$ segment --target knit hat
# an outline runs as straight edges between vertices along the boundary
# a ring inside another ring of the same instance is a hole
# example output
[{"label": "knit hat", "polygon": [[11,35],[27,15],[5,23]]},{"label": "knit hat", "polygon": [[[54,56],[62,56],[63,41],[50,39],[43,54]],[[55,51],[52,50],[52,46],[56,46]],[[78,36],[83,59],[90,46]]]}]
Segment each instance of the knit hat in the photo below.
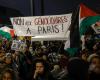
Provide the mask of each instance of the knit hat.
[{"label": "knit hat", "polygon": [[95,57],[99,55],[95,54],[91,54],[88,58],[88,60],[87,58],[88,62],[92,62],[90,61]]}]

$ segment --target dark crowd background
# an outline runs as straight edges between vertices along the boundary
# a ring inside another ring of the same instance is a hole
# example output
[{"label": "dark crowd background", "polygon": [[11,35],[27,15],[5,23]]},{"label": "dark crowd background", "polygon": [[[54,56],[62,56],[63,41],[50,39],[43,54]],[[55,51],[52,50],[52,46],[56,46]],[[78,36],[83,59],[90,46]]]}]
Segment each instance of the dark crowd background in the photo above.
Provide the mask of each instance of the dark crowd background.
[{"label": "dark crowd background", "polygon": [[43,41],[39,42],[39,41],[32,42],[26,38],[27,39],[24,39],[26,45],[25,45],[23,49],[18,49],[12,50],[11,48],[12,42],[13,40],[17,40],[16,38],[10,41],[1,38],[0,43],[0,79],[3,80],[100,80],[100,42],[95,36],[95,39],[91,39],[93,38],[89,36],[91,35],[86,35],[85,40],[85,48],[83,49],[81,49],[72,56],[70,56],[71,53],[67,52],[69,51],[64,50],[65,41]]}]

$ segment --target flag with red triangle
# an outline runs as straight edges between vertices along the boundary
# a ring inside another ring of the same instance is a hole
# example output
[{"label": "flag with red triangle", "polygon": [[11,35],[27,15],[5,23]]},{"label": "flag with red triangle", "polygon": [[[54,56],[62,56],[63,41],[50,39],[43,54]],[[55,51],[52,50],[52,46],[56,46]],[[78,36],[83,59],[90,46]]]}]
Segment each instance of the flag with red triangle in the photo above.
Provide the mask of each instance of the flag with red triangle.
[{"label": "flag with red triangle", "polygon": [[[99,14],[98,14],[94,11],[89,8],[83,4],[80,4],[79,8],[74,11],[73,13],[70,29],[70,36],[69,40],[67,40],[66,44],[64,44],[68,46],[67,47],[65,46],[64,50],[65,49],[68,53],[69,52],[71,56],[74,56],[77,52],[78,54],[78,49],[79,51],[81,47],[82,49],[82,45],[80,43],[80,38],[81,38],[83,34],[84,36],[86,32],[90,26],[100,20],[100,18]],[[98,24],[100,24],[99,22]]]},{"label": "flag with red triangle", "polygon": [[[92,50],[92,48],[94,44],[95,41],[92,39],[92,34],[93,36],[96,32],[97,34],[97,30],[100,34],[100,26],[98,27],[93,26],[96,25],[94,24],[100,25],[100,15],[94,11],[83,4],[80,4],[80,8],[79,19],[79,28],[80,38],[82,42],[81,46],[82,50],[85,48],[90,49],[88,50]],[[86,46],[85,41],[85,39],[86,35],[88,35],[87,39],[88,38],[89,38],[88,42],[86,43],[88,43]],[[82,38],[83,36],[84,38]]]},{"label": "flag with red triangle", "polygon": [[79,21],[80,25],[79,28],[80,26],[79,33],[80,31],[80,36],[84,35],[88,28],[93,24],[99,21],[100,21],[100,15],[98,14],[94,11],[89,8],[83,4],[80,4],[80,10],[79,19],[80,17]]}]

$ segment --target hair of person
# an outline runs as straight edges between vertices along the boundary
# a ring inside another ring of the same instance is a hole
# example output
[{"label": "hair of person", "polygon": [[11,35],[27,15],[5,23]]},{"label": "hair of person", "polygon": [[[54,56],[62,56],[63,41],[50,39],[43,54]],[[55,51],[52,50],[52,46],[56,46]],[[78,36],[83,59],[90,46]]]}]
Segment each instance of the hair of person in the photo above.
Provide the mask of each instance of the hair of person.
[{"label": "hair of person", "polygon": [[10,74],[12,78],[12,80],[16,80],[15,74],[13,70],[9,68],[7,68],[1,73],[1,77],[0,80],[2,80],[3,77],[5,73],[10,73]]},{"label": "hair of person", "polygon": [[42,63],[44,67],[44,72],[48,72],[49,70],[49,66],[47,62],[45,60],[41,59],[36,59],[35,61],[34,59],[33,66],[34,71],[36,68],[36,63]]},{"label": "hair of person", "polygon": [[88,63],[85,62],[85,61],[78,58],[73,58],[75,59],[71,59],[68,64],[67,69],[68,69],[69,77],[74,79],[75,80],[86,80],[88,72],[88,66],[89,68]]},{"label": "hair of person", "polygon": [[93,56],[90,60],[90,64],[94,58],[96,58],[100,60],[100,56],[96,55],[98,56]]}]

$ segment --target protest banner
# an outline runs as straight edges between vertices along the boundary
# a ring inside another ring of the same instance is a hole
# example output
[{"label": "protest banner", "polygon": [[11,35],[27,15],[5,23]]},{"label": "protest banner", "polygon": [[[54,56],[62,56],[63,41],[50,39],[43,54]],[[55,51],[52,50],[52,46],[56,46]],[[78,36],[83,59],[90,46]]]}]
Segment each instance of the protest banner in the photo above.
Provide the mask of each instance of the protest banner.
[{"label": "protest banner", "polygon": [[18,50],[20,46],[20,42],[17,40],[13,40],[11,47],[12,50]]},{"label": "protest banner", "polygon": [[26,43],[20,40],[13,40],[11,47],[12,50],[16,50],[23,51],[26,46]]},{"label": "protest banner", "polygon": [[67,31],[71,23],[71,18],[72,14],[65,14],[63,15],[59,15],[45,16],[40,16],[26,17],[17,17],[11,18],[11,21],[16,34],[18,35],[16,36],[33,36],[48,35],[57,35],[61,34],[59,35],[64,35]]}]

